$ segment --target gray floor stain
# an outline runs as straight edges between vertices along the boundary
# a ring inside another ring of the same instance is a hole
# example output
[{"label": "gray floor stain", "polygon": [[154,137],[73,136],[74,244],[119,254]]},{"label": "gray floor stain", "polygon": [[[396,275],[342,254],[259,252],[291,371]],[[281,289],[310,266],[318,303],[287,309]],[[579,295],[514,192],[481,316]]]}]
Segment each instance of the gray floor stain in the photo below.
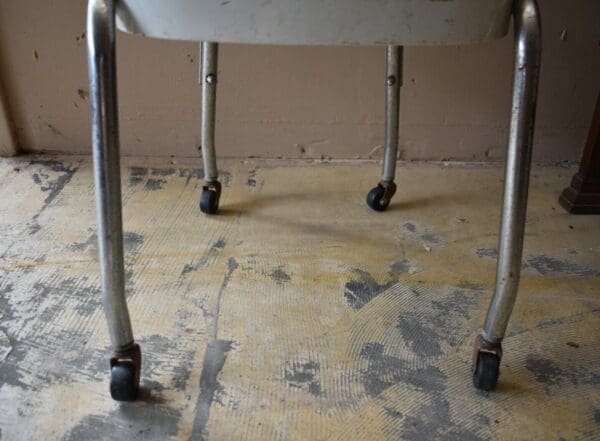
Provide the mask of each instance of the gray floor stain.
[{"label": "gray floor stain", "polygon": [[232,347],[232,341],[216,340],[212,340],[207,346],[203,361],[200,382],[200,393],[198,397],[191,439],[207,439],[208,435],[206,427],[210,414],[210,408],[217,392],[222,391],[222,386],[218,380],[218,376],[225,363],[226,357],[226,353],[230,351]]},{"label": "gray floor stain", "polygon": [[171,168],[151,168],[149,173],[153,176],[171,176],[175,175],[176,171],[175,169]]},{"label": "gray floor stain", "polygon": [[394,262],[390,267],[390,272],[395,275],[405,274],[410,272],[412,269],[412,264],[407,260],[405,259]]},{"label": "gray floor stain", "polygon": [[47,192],[47,195],[42,206],[36,214],[32,217],[31,221],[27,223],[29,235],[34,235],[39,232],[42,228],[38,221],[40,215],[62,191],[72,178],[78,168],[66,166],[64,163],[56,160],[34,160],[29,162],[29,165],[36,165],[41,167],[37,168],[37,172],[32,173],[32,178],[35,184],[40,186],[40,188],[43,192]]},{"label": "gray floor stain", "polygon": [[422,321],[420,317],[407,316],[399,315],[396,326],[400,331],[404,339],[412,351],[416,354],[423,357],[437,357],[443,355],[444,351],[442,350],[441,341],[443,337],[439,330]]},{"label": "gray floor stain", "polygon": [[403,226],[406,230],[412,233],[416,232],[416,226],[412,223],[408,222],[403,225]]},{"label": "gray floor stain", "polygon": [[437,244],[435,245],[442,243],[442,239],[439,236],[432,233],[426,233],[419,236],[422,240],[431,244]]},{"label": "gray floor stain", "polygon": [[[600,271],[582,266],[556,257],[548,256],[544,254],[538,254],[525,257],[522,264],[522,269],[528,268],[532,268],[542,275],[550,275],[559,273],[576,276],[591,277],[600,277]],[[479,248],[475,251],[475,255],[481,258],[489,258],[498,259],[498,252],[496,248]]]},{"label": "gray floor stain", "polygon": [[[89,378],[101,378],[100,369],[105,370],[107,366],[106,359],[100,368],[100,351],[86,347],[90,332],[62,331],[59,338],[51,330],[52,323],[60,322],[61,317],[76,312],[79,316],[88,317],[101,308],[101,298],[98,290],[85,276],[79,279],[73,278],[56,279],[49,277],[45,280],[56,280],[52,282],[42,281],[35,282],[27,292],[28,296],[12,300],[7,294],[13,291],[12,284],[5,285],[0,291],[0,307],[3,317],[3,330],[11,323],[20,323],[22,327],[31,322],[40,327],[50,326],[48,333],[41,334],[33,338],[19,339],[11,337],[9,332],[6,332],[13,350],[0,368],[0,383],[4,383],[25,389],[33,389],[50,381],[71,381],[74,375],[83,375]],[[37,364],[44,358],[48,359],[36,372],[35,376],[31,375],[28,366]],[[62,355],[56,358],[47,356],[53,349]]]},{"label": "gray floor stain", "polygon": [[[412,415],[405,417],[403,423],[403,437],[408,440],[421,441],[439,440],[458,441],[481,441],[488,438],[454,421],[451,414],[449,402],[439,394],[433,396],[430,402],[421,406],[419,410]],[[487,424],[480,422],[480,425],[487,426]]]},{"label": "gray floor stain", "polygon": [[279,284],[283,284],[290,281],[291,279],[290,275],[284,271],[283,267],[280,266],[272,271],[269,275],[271,278],[273,280]]},{"label": "gray floor stain", "polygon": [[225,247],[227,242],[226,241],[224,237],[220,237],[211,247],[211,248],[221,250]]},{"label": "gray floor stain", "polygon": [[[0,366],[1,366],[12,350],[12,346],[10,340],[5,332],[0,329]],[[0,317],[1,319],[1,314]]]},{"label": "gray floor stain", "polygon": [[187,351],[187,352],[177,358],[181,360],[180,364],[174,366],[172,370],[173,380],[172,387],[176,390],[184,391],[189,381],[191,375],[192,365],[194,361],[195,351]]},{"label": "gray floor stain", "polygon": [[318,362],[311,361],[305,362],[299,362],[295,361],[285,368],[284,377],[289,386],[307,391],[309,393],[315,396],[320,396],[322,393],[320,382],[318,376],[320,365]]},{"label": "gray floor stain", "polygon": [[364,345],[361,351],[360,356],[368,361],[368,366],[362,373],[362,379],[366,394],[373,398],[379,396],[388,388],[397,383],[404,383],[422,391],[427,394],[427,399],[418,405],[416,409],[409,415],[404,415],[384,405],[383,410],[390,416],[400,422],[400,427],[392,426],[394,439],[422,440],[435,440],[439,439],[479,441],[488,437],[482,437],[479,433],[489,426],[489,418],[483,417],[477,419],[478,427],[472,428],[467,428],[459,421],[455,421],[452,416],[449,403],[444,397],[447,379],[446,375],[436,366],[429,365],[417,368],[396,357],[386,354],[385,346],[377,342],[369,342]]},{"label": "gray floor stain", "polygon": [[7,335],[11,348],[10,352],[0,367],[0,384],[5,384],[27,390],[32,389],[31,385],[26,382],[21,371],[23,361],[24,361],[28,351],[24,345],[19,345],[16,340],[12,339]]},{"label": "gray floor stain", "polygon": [[[129,168],[130,172],[129,179],[129,186],[134,187],[146,181],[145,188],[148,190],[160,190],[167,182],[167,178],[176,177],[185,179],[185,186],[189,185],[191,181],[195,181],[204,179],[204,173],[202,168],[158,168],[138,167],[134,166]],[[229,172],[220,172],[219,175],[224,187],[228,187],[230,182],[231,176]]]},{"label": "gray floor stain", "polygon": [[164,179],[150,178],[146,181],[145,187],[144,185],[145,190],[152,191],[160,190],[164,188],[164,185],[168,182]]},{"label": "gray floor stain", "polygon": [[489,416],[482,414],[478,414],[474,416],[480,424],[488,426],[491,422],[491,420]]},{"label": "gray floor stain", "polygon": [[180,168],[178,171],[178,176],[181,178],[186,178],[186,187],[192,179],[199,180],[203,179],[204,177],[204,173],[202,168]]},{"label": "gray floor stain", "polygon": [[532,372],[538,382],[549,385],[558,384],[565,379],[565,374],[556,363],[551,360],[529,355],[526,361],[526,368],[531,372]]},{"label": "gray floor stain", "polygon": [[98,439],[120,441],[131,439],[168,439],[177,434],[177,425],[181,415],[179,411],[159,404],[150,404],[142,402],[125,403],[107,415],[88,415],[81,421],[62,438],[63,441],[74,441]]},{"label": "gray floor stain", "polygon": [[345,283],[344,296],[348,305],[352,308],[356,310],[360,309],[376,297],[382,292],[392,286],[396,282],[390,281],[380,285],[369,273],[361,269],[355,268],[353,272],[356,278]]},{"label": "gray floor stain", "polygon": [[[10,322],[17,319],[17,315],[9,301],[9,294],[13,292],[14,288],[13,283],[5,283],[0,286],[0,317],[3,321],[0,321],[0,330],[7,339],[6,348],[6,353],[0,364],[0,384],[7,384],[15,386],[20,386],[24,384],[20,381],[20,376],[18,372],[18,367],[20,363],[24,359],[25,351],[16,348],[16,340],[11,338],[5,327]],[[4,273],[0,280],[1,283],[4,278]]]},{"label": "gray floor stain", "polygon": [[393,418],[397,419],[401,419],[403,416],[404,415],[400,412],[387,406],[384,406],[383,408],[387,415],[388,415]]},{"label": "gray floor stain", "polygon": [[90,236],[89,236],[87,240],[83,242],[74,242],[70,244],[67,248],[72,251],[83,251],[89,248],[96,246],[96,252],[97,250],[97,234],[95,233]]},{"label": "gray floor stain", "polygon": [[200,259],[193,263],[184,264],[179,277],[183,277],[190,273],[195,271],[206,264],[207,260],[207,258],[203,258],[205,259]]},{"label": "gray floor stain", "polygon": [[209,250],[188,263],[184,264],[180,274],[180,279],[183,279],[186,275],[206,266],[219,255],[221,251],[225,248],[226,244],[225,238],[221,237],[208,249]]},{"label": "gray floor stain", "polygon": [[423,368],[414,369],[409,367],[405,361],[393,356],[385,354],[385,349],[384,345],[378,342],[367,342],[361,349],[360,356],[368,361],[368,368],[362,372],[362,380],[366,393],[371,397],[375,397],[391,386],[400,382],[409,384],[428,393],[444,391],[446,377],[436,366],[427,366]]},{"label": "gray floor stain", "polygon": [[[440,245],[444,243],[443,239],[438,235],[429,231],[426,231],[418,233],[418,238],[423,242],[429,245]],[[403,228],[411,235],[415,235],[419,229],[415,223],[411,222],[407,222],[403,224]]]},{"label": "gray floor stain", "polygon": [[[98,240],[97,233],[93,233],[83,242],[72,242],[67,248],[72,251],[82,251],[89,250],[91,254],[97,256],[98,254]],[[132,232],[123,232],[123,240],[124,252],[136,253],[142,245],[144,241],[144,236],[138,233]]]},{"label": "gray floor stain", "polygon": [[132,232],[124,232],[123,237],[124,251],[134,253],[138,252],[144,241],[144,236],[138,233]]},{"label": "gray floor stain", "polygon": [[475,251],[475,255],[481,258],[492,258],[497,259],[498,257],[498,250],[495,248],[479,248]]},{"label": "gray floor stain", "polygon": [[223,294],[233,275],[234,271],[238,268],[238,262],[231,256],[228,260],[228,270],[222,282],[218,295],[216,308],[212,318],[210,339],[207,345],[204,356],[200,380],[200,392],[197,401],[192,433],[190,439],[197,439],[204,440],[208,438],[208,434],[206,427],[209,419],[211,406],[217,395],[223,391],[223,387],[218,380],[218,376],[224,365],[226,360],[226,355],[232,348],[233,342],[217,339],[218,331],[220,311],[220,307]]},{"label": "gray floor stain", "polygon": [[32,223],[29,225],[28,230],[29,235],[33,235],[40,231],[42,227],[41,226],[38,222],[37,224],[37,214],[36,216]]},{"label": "gray floor stain", "polygon": [[130,186],[134,186],[141,183],[149,173],[149,169],[142,167],[130,167],[129,187]]},{"label": "gray floor stain", "polygon": [[256,187],[257,183],[256,179],[257,169],[258,168],[254,168],[249,171],[248,176],[246,183],[247,186],[250,187]]},{"label": "gray floor stain", "polygon": [[[600,385],[600,374],[592,371],[580,372],[576,370],[568,369],[564,369],[559,365],[555,361],[535,355],[531,354],[527,356],[525,366],[534,376],[536,381],[546,386],[550,386],[561,385],[565,383],[569,383],[573,385],[589,385],[596,386]],[[546,389],[547,393],[550,390]]]},{"label": "gray floor stain", "polygon": [[476,283],[468,281],[460,281],[457,287],[462,289],[466,289],[476,291],[484,291],[486,288],[486,286],[480,283]]},{"label": "gray floor stain", "polygon": [[[461,341],[468,336],[469,331],[465,330],[464,322],[470,318],[472,310],[476,309],[478,305],[474,297],[460,290],[455,290],[446,296],[429,302],[419,303],[411,313],[399,313],[396,326],[408,346],[417,356],[425,358],[430,357],[438,357],[446,354],[451,348],[458,347]],[[422,295],[419,291],[412,289],[416,298]],[[432,297],[427,292],[427,298]]]},{"label": "gray floor stain", "polygon": [[583,267],[577,264],[553,257],[542,254],[530,257],[527,260],[528,265],[534,268],[539,273],[543,275],[561,273],[577,276],[592,277],[600,277],[600,272],[589,268]]},{"label": "gray floor stain", "polygon": [[[40,211],[42,211],[55,199],[70,181],[77,170],[77,167],[71,167],[64,164],[63,162],[55,160],[35,160],[30,161],[30,165],[41,165],[37,173],[33,173],[32,177],[35,183],[41,186],[41,190],[48,193],[44,201],[44,205]],[[58,174],[58,176],[53,176],[54,174]],[[48,171],[52,172],[49,175]]]}]

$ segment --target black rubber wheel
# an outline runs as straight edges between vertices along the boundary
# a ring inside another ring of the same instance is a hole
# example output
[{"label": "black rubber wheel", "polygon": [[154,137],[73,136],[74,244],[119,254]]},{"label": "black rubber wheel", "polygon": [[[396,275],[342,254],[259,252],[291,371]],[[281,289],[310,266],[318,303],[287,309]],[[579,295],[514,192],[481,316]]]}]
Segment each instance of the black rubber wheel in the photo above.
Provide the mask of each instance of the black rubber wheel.
[{"label": "black rubber wheel", "polygon": [[473,383],[476,388],[481,390],[488,391],[494,390],[497,384],[499,376],[500,359],[496,354],[485,352],[480,352],[478,355],[478,359],[476,369],[473,375]]},{"label": "black rubber wheel", "polygon": [[203,189],[200,200],[200,209],[203,213],[208,214],[216,214],[218,209],[218,205],[217,194],[216,192],[208,189]]},{"label": "black rubber wheel", "polygon": [[130,361],[119,361],[113,365],[111,369],[110,392],[113,399],[117,401],[134,401],[137,397],[139,386],[134,363]]},{"label": "black rubber wheel", "polygon": [[382,202],[382,199],[385,193],[385,189],[380,185],[374,188],[368,193],[367,198],[367,203],[369,207],[376,211],[384,211],[388,206],[390,202],[389,200]]}]

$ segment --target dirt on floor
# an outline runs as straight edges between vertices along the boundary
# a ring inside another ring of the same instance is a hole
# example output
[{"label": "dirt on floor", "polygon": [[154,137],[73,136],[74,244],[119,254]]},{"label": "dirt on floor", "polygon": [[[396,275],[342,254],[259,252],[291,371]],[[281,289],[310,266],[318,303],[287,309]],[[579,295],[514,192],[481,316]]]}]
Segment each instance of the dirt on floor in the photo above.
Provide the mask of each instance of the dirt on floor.
[{"label": "dirt on floor", "polygon": [[387,212],[374,212],[365,205],[366,192],[378,181],[379,164],[368,162],[335,163],[223,161],[220,176],[223,187],[220,215],[206,216],[197,209],[204,174],[197,164],[125,158],[122,172],[127,291],[134,332],[143,353],[141,398],[135,403],[115,403],[108,394],[110,344],[101,304],[92,165],[88,157],[26,157],[0,160],[0,436],[2,440],[166,439],[245,440],[555,440],[600,439],[600,216],[568,216],[556,200],[576,170],[562,167],[533,167],[520,293],[506,336],[498,389],[490,394],[473,389],[471,377],[471,345],[483,322],[494,284],[503,171],[500,165],[400,163],[397,174],[398,191]]}]

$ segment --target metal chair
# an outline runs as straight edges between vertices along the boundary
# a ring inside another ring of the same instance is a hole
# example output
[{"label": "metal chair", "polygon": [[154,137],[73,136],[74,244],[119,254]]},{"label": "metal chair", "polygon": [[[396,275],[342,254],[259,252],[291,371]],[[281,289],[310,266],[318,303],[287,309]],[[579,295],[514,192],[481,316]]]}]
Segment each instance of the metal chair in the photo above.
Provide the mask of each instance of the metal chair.
[{"label": "metal chair", "polygon": [[218,210],[221,188],[218,178],[214,143],[218,42],[297,44],[338,44],[386,45],[386,92],[385,149],[381,181],[368,193],[367,202],[373,210],[382,211],[387,208],[396,190],[394,182],[398,145],[400,88],[402,84],[402,45],[474,42],[504,37],[512,14],[514,22],[515,56],[512,110],[507,153],[496,284],[482,332],[475,340],[473,359],[473,381],[476,388],[493,390],[497,383],[502,350],[501,345],[517,294],[520,274],[541,50],[540,20],[536,0],[459,0],[451,1],[386,0],[375,2],[360,0],[319,0],[311,1],[281,0],[265,6],[260,0],[223,2],[210,0],[89,0],[87,22],[89,75],[92,112],[92,136],[103,304],[112,345],[110,392],[115,400],[127,401],[136,399],[140,378],[141,350],[134,340],[125,294],[115,55],[115,29],[160,38],[201,41],[201,83],[202,87],[201,140],[205,182],[200,199],[200,209],[207,214],[215,214]]}]

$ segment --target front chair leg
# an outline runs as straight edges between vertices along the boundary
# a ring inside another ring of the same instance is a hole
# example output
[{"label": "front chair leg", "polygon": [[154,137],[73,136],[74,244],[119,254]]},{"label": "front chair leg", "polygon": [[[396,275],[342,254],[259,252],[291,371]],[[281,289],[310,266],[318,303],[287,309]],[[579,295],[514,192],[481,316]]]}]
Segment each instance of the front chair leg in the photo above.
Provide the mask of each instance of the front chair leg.
[{"label": "front chair leg", "polygon": [[88,59],[91,103],[92,109],[92,143],[94,164],[100,269],[104,311],[108,325],[113,354],[110,360],[111,373],[110,390],[113,399],[121,401],[135,400],[139,387],[141,360],[141,352],[139,346],[135,344],[126,300],[124,271],[119,152],[118,118],[117,105],[115,54],[115,0],[89,0],[87,13]]},{"label": "front chair leg", "polygon": [[200,80],[202,87],[201,120],[201,144],[204,167],[204,172],[205,184],[203,187],[200,202],[200,207],[201,211],[207,214],[216,214],[218,209],[221,192],[221,184],[218,180],[218,173],[216,161],[215,144],[215,123],[216,101],[217,74],[218,54],[218,44],[213,42],[201,42],[201,57]]},{"label": "front chair leg", "polygon": [[524,234],[535,115],[541,53],[541,34],[539,12],[536,0],[515,0],[513,13],[515,33],[515,62],[511,120],[506,163],[502,216],[499,241],[497,272],[495,290],[489,307],[482,334],[476,338],[473,359],[473,379],[475,387],[485,390],[493,390],[497,383],[502,352],[501,345],[516,298],[520,275]]}]

